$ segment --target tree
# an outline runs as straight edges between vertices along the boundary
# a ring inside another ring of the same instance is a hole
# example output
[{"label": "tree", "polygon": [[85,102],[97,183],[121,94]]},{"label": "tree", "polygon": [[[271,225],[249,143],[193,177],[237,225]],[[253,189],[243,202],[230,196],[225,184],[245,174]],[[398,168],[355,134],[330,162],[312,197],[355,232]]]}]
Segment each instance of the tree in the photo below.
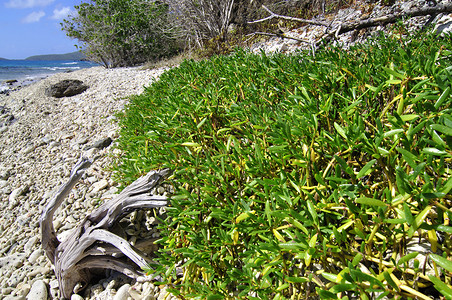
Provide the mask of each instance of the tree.
[{"label": "tree", "polygon": [[175,34],[175,29],[169,24],[168,19],[169,6],[158,1],[136,0],[91,0],[87,3],[82,3],[75,7],[77,14],[63,21],[62,28],[69,37],[79,40],[84,46],[86,54],[89,59],[102,64],[106,67],[120,67],[137,65],[151,60],[155,60],[173,54],[177,49]]}]

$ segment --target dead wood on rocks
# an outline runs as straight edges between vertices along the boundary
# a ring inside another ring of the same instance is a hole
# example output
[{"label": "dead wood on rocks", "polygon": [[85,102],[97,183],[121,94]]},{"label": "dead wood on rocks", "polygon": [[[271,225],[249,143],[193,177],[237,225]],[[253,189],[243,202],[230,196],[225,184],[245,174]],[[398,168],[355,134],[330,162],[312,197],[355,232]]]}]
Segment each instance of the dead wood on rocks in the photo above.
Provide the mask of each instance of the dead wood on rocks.
[{"label": "dead wood on rocks", "polygon": [[[278,19],[296,22],[303,24],[308,24],[312,25],[323,26],[327,28],[325,34],[322,38],[323,41],[327,42],[331,40],[331,38],[351,31],[364,29],[381,25],[385,25],[395,23],[404,18],[433,15],[437,15],[441,13],[445,13],[452,12],[452,3],[445,4],[438,4],[433,7],[423,7],[423,8],[400,12],[374,18],[370,18],[349,23],[344,23],[334,28],[331,27],[332,23],[303,19],[280,15],[273,12],[265,6],[262,6],[271,16],[258,20],[247,22],[250,24],[264,22],[273,19]],[[292,39],[294,38],[281,34],[267,34],[273,36],[277,36],[283,38]],[[255,33],[261,35],[263,33]]]},{"label": "dead wood on rocks", "polygon": [[125,239],[113,233],[113,227],[125,216],[135,210],[156,208],[167,205],[167,196],[154,195],[150,192],[156,189],[171,173],[169,169],[157,171],[152,171],[138,179],[111,200],[106,202],[86,217],[70,234],[65,241],[59,241],[53,226],[53,215],[79,179],[95,160],[93,159],[82,158],[74,167],[68,182],[62,185],[43,212],[40,219],[42,246],[51,262],[54,266],[61,293],[64,298],[70,298],[72,293],[82,289],[89,283],[94,271],[110,269],[118,271],[130,277],[135,278],[142,274],[140,270],[148,266],[149,260],[141,250],[148,248],[152,240],[138,241],[134,247]]}]

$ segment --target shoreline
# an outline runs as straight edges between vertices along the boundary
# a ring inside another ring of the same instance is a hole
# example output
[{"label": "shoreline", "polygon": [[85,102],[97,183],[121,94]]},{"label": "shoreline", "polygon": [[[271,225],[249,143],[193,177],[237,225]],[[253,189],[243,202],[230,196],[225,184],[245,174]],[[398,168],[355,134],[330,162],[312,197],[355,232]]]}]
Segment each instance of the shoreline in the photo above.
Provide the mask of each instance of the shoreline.
[{"label": "shoreline", "polygon": [[4,94],[8,95],[10,93],[32,84],[41,80],[43,80],[54,75],[59,74],[57,73],[53,74],[45,75],[40,75],[32,78],[20,79],[14,79],[4,80],[0,82],[0,94]]},{"label": "shoreline", "polygon": [[[119,136],[114,114],[124,108],[130,95],[139,94],[168,68],[152,69],[145,70],[140,67],[109,69],[97,66],[66,73],[59,73],[31,83],[9,93],[0,95],[0,206],[2,212],[0,216],[0,297],[27,297],[34,299],[34,286],[38,284],[49,292],[49,299],[59,298],[58,283],[53,272],[52,267],[41,248],[39,225],[39,217],[43,209],[60,185],[68,179],[72,168],[82,154],[90,156],[101,155],[98,159],[77,184],[55,215],[54,220],[55,229],[61,239],[102,201],[107,201],[119,190],[112,178],[112,171],[108,169],[117,153],[109,148],[100,151],[94,148],[86,149],[97,142],[110,138],[114,141]],[[46,87],[65,79],[79,79],[90,86],[85,92],[71,97],[53,98],[45,95]],[[111,299],[106,294],[115,294],[123,284],[133,284],[132,281],[116,275],[116,277],[105,279],[98,285],[79,295],[86,299]],[[147,284],[154,294],[159,292],[152,285]],[[136,283],[143,289],[144,283]]]}]

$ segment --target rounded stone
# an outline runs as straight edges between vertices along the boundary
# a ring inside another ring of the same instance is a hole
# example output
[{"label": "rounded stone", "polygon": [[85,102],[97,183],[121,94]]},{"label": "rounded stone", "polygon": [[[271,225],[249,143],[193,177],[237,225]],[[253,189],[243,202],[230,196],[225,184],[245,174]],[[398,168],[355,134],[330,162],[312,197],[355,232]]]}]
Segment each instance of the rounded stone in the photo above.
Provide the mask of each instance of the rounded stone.
[{"label": "rounded stone", "polygon": [[34,282],[27,296],[27,300],[47,300],[48,297],[47,286],[43,280],[38,280]]},{"label": "rounded stone", "polygon": [[84,300],[84,298],[77,294],[73,294],[73,296],[72,294],[70,300]]},{"label": "rounded stone", "polygon": [[130,284],[126,284],[122,286],[121,286],[118,290],[116,294],[113,299],[114,300],[127,300],[130,295],[129,296],[129,292]]}]

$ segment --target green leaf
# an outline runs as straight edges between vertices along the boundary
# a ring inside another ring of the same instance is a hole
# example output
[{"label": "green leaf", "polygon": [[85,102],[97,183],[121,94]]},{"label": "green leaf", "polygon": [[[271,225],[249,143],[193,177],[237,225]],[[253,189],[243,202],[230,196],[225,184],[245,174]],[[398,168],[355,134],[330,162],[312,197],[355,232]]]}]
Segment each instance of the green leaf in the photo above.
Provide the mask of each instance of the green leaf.
[{"label": "green leaf", "polygon": [[290,250],[297,250],[297,251],[301,250],[305,250],[309,247],[308,246],[307,244],[299,243],[289,242],[287,243],[280,243],[278,244],[281,249]]},{"label": "green leaf", "polygon": [[290,285],[289,283],[285,283],[279,286],[278,287],[276,290],[278,292],[288,288]]},{"label": "green leaf", "polygon": [[198,129],[203,126],[203,124],[207,121],[207,117],[204,117],[206,118],[202,118],[204,119],[200,121],[197,125],[197,127]]},{"label": "green leaf", "polygon": [[347,283],[343,283],[341,284],[337,284],[333,286],[330,290],[330,292],[335,293],[339,293],[347,291],[352,291],[356,290],[357,286],[356,284]]},{"label": "green leaf", "polygon": [[192,142],[185,142],[181,144],[182,146],[193,147],[199,147],[200,145],[200,144]]},{"label": "green leaf", "polygon": [[[385,279],[388,283],[394,290],[399,291],[399,288],[397,284],[395,283],[390,275],[390,273],[389,271],[385,271],[384,270],[383,275]],[[392,272],[393,268],[392,270],[391,268],[391,274]]]},{"label": "green leaf", "polygon": [[446,297],[446,299],[451,300],[452,298],[452,288],[448,285],[435,276],[429,275],[429,278],[434,285],[434,286],[442,295]]},{"label": "green leaf", "polygon": [[308,282],[308,278],[302,277],[286,277],[285,280],[292,283],[303,283]]},{"label": "green leaf", "polygon": [[438,131],[448,136],[452,136],[452,128],[443,125],[437,124],[434,124],[430,125],[430,128],[434,130]]},{"label": "green leaf", "polygon": [[387,80],[386,83],[389,84],[395,85],[400,84],[403,82],[400,80]]},{"label": "green leaf", "polygon": [[417,215],[413,223],[408,232],[408,236],[411,238],[416,231],[424,221],[427,216],[429,213],[432,207],[429,205],[421,212]]},{"label": "green leaf", "polygon": [[410,225],[413,225],[415,220],[415,219],[411,212],[410,208],[406,202],[404,202],[403,205],[404,209],[404,213],[406,222]]},{"label": "green leaf", "polygon": [[207,300],[219,300],[224,299],[224,295],[218,294],[215,294],[207,296]]},{"label": "green leaf", "polygon": [[417,165],[416,161],[418,161],[418,160],[417,156],[410,152],[406,150],[399,147],[396,147],[396,150],[400,153],[401,153],[403,157],[406,161],[410,167],[414,169]]},{"label": "green leaf", "polygon": [[392,75],[403,80],[406,79],[406,75],[401,73],[399,73],[396,71],[392,69],[386,67],[382,67],[383,71],[384,70],[391,75]]},{"label": "green leaf", "polygon": [[316,289],[322,300],[323,299],[338,299],[337,295],[329,291],[325,290],[321,290],[320,288],[316,287]]},{"label": "green leaf", "polygon": [[449,97],[450,93],[450,86],[448,86],[441,95],[438,99],[436,103],[434,105],[435,109],[437,109],[437,111],[446,100]]},{"label": "green leaf", "polygon": [[347,139],[347,137],[345,131],[338,123],[334,122],[334,126],[338,133],[345,139]]},{"label": "green leaf", "polygon": [[390,137],[394,135],[399,133],[404,132],[404,129],[395,129],[384,133],[383,135],[385,138]]},{"label": "green leaf", "polygon": [[443,193],[447,195],[450,191],[452,188],[452,177],[449,177],[449,178],[442,188],[440,190],[441,193]]},{"label": "green leaf", "polygon": [[417,252],[413,252],[411,253],[410,253],[399,259],[398,263],[397,261],[397,266],[399,266],[407,262],[412,259],[413,259],[418,255],[420,254]]},{"label": "green leaf", "polygon": [[422,152],[428,154],[434,155],[437,156],[441,156],[449,154],[445,151],[440,150],[436,148],[429,147],[425,147],[427,148],[422,149]]},{"label": "green leaf", "polygon": [[330,281],[336,283],[337,281],[337,277],[339,277],[335,274],[330,273],[326,272],[321,273],[321,275],[326,279]]},{"label": "green leaf", "polygon": [[308,210],[310,214],[313,219],[314,223],[317,225],[319,225],[319,221],[315,206],[313,204],[311,201],[312,200],[307,200],[307,204]]},{"label": "green leaf", "polygon": [[372,198],[365,197],[361,197],[356,199],[356,203],[360,204],[364,204],[366,205],[382,207],[387,206],[387,204],[380,200]]},{"label": "green leaf", "polygon": [[236,219],[236,223],[238,223],[248,218],[255,213],[255,211],[251,211],[249,212],[245,212],[239,215]]},{"label": "green leaf", "polygon": [[368,175],[371,173],[371,169],[374,164],[378,160],[374,159],[370,161],[358,172],[357,176],[358,179]]},{"label": "green leaf", "polygon": [[380,281],[371,275],[369,274],[363,273],[362,271],[354,269],[352,269],[351,268],[350,273],[355,280],[360,282],[367,281],[371,283],[372,284],[380,286],[382,288],[384,288],[384,284]]},{"label": "green leaf", "polygon": [[449,272],[452,272],[452,261],[446,259],[441,256],[431,253],[430,256],[431,259],[437,264]]},{"label": "green leaf", "polygon": [[452,228],[451,226],[439,225],[435,227],[436,230],[444,232],[451,234],[452,234]]},{"label": "green leaf", "polygon": [[363,257],[364,256],[360,253],[357,253],[354,258],[352,262],[352,266],[356,267],[361,261]]}]

